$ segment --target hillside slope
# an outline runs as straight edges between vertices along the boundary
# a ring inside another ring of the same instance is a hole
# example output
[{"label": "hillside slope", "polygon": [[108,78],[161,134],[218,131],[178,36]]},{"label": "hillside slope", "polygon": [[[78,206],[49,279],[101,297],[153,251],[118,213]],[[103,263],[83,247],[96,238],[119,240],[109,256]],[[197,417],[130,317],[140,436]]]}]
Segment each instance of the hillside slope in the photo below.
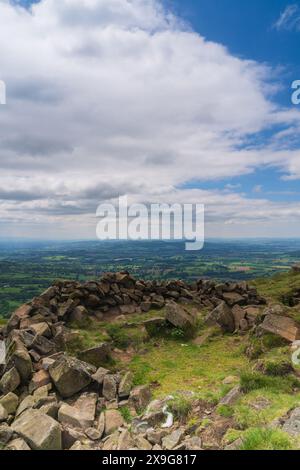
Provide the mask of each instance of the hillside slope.
[{"label": "hillside slope", "polygon": [[[287,449],[300,447],[298,426],[300,395],[297,366],[291,359],[292,352],[297,348],[300,337],[300,309],[295,305],[300,284],[300,274],[290,273],[254,282],[255,288],[244,283],[215,283],[211,281],[202,281],[189,285],[180,281],[154,282],[135,280],[127,273],[107,274],[97,282],[80,283],[60,280],[39,297],[17,310],[1,333],[8,345],[7,364],[2,369],[0,405],[0,440],[6,448],[57,449],[124,449],[129,448],[162,449]],[[36,417],[40,423],[37,437]]]}]

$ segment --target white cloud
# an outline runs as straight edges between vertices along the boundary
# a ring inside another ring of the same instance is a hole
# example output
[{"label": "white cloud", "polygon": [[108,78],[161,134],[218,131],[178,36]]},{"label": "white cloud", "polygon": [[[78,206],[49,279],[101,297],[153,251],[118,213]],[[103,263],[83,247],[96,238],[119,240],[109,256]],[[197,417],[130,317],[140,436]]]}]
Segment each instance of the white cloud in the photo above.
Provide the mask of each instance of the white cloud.
[{"label": "white cloud", "polygon": [[[6,222],[4,230],[18,230],[20,234],[34,232],[45,233],[44,227],[52,224],[56,232],[69,237],[75,225],[81,235],[94,235],[95,226],[94,213],[99,202],[127,192],[136,200],[150,201],[157,198],[164,202],[175,197],[184,202],[190,196],[186,189],[177,189],[191,180],[214,181],[246,174],[263,165],[272,165],[282,169],[288,178],[300,178],[299,151],[282,148],[280,134],[270,145],[257,148],[243,146],[248,138],[275,125],[283,124],[289,129],[300,125],[300,112],[280,108],[274,104],[273,95],[277,85],[269,79],[273,71],[264,65],[234,57],[221,45],[207,41],[166,10],[158,0],[43,0],[29,11],[12,5],[8,0],[1,0],[0,5],[0,69],[7,86],[7,106],[0,108],[0,215]],[[191,194],[207,204],[209,220],[238,222],[250,214],[254,202],[234,193],[235,188],[227,188],[226,192],[197,191]],[[265,219],[271,211],[277,219],[281,213],[271,205],[265,212]],[[285,208],[293,214],[298,215],[298,205]],[[212,196],[216,197],[220,209],[212,202]],[[243,217],[237,207],[242,207]],[[259,215],[258,224],[264,219]]]},{"label": "white cloud", "polygon": [[282,11],[279,18],[276,22],[274,26],[277,30],[294,30],[299,31],[300,29],[300,9],[299,5],[295,4],[291,4],[286,7],[284,11]]}]

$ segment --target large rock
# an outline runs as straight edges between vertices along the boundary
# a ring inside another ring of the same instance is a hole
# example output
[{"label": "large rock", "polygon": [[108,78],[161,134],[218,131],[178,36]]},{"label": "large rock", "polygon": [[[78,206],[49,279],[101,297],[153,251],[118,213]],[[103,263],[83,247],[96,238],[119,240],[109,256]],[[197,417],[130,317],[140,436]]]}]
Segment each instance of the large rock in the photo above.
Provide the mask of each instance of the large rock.
[{"label": "large rock", "polygon": [[0,423],[7,420],[8,417],[8,413],[6,409],[0,404]]},{"label": "large rock", "polygon": [[297,437],[300,435],[300,408],[298,407],[293,410],[290,416],[284,424],[283,426],[283,430],[292,436]]},{"label": "large rock", "polygon": [[238,385],[233,388],[221,399],[220,404],[222,405],[226,405],[230,406],[234,404],[241,396],[241,390],[239,385]]},{"label": "large rock", "polygon": [[1,450],[2,446],[6,445],[12,437],[13,435],[13,430],[6,424],[0,424],[0,448]]},{"label": "large rock", "polygon": [[166,320],[174,326],[183,330],[187,332],[191,331],[195,328],[196,320],[196,316],[191,313],[183,307],[172,301],[169,301],[166,306]]},{"label": "large rock", "polygon": [[24,440],[25,439],[20,438],[16,438],[9,442],[9,443],[5,448],[5,450],[16,451],[28,451],[32,450],[30,448]]},{"label": "large rock", "polygon": [[28,410],[21,415],[11,426],[14,431],[25,440],[32,450],[62,450],[61,439],[61,429],[59,424],[53,419],[37,410]]},{"label": "large rock", "polygon": [[49,371],[51,379],[62,397],[70,397],[84,388],[89,385],[92,379],[91,376],[97,370],[92,366],[75,358],[67,356],[63,356],[50,366]]},{"label": "large rock", "polygon": [[32,309],[31,305],[25,304],[21,306],[20,306],[12,315],[6,327],[8,333],[13,330],[18,328],[21,320],[29,315]]},{"label": "large rock", "polygon": [[240,305],[241,305],[246,302],[245,301],[244,297],[242,297],[239,293],[235,292],[227,292],[223,293],[223,298],[225,301],[229,306],[233,306],[237,304]]},{"label": "large rock", "polygon": [[22,381],[22,382],[26,382],[31,379],[32,373],[32,363],[31,358],[26,348],[21,346],[18,346],[14,353],[12,357],[13,362],[19,374]]},{"label": "large rock", "polygon": [[58,414],[58,419],[62,424],[84,429],[91,427],[93,425],[95,417],[97,397],[96,394],[86,394],[88,395],[83,395],[71,406],[66,403],[63,403],[60,408]]},{"label": "large rock", "polygon": [[130,394],[129,401],[129,405],[135,408],[136,411],[139,412],[144,409],[148,405],[151,400],[151,391],[149,387],[150,386],[145,385],[143,386],[138,386],[133,389]]},{"label": "large rock", "polygon": [[15,413],[18,406],[18,400],[19,402],[18,396],[11,392],[9,392],[9,393],[0,398],[0,404],[5,408],[8,413],[9,414],[13,414]]},{"label": "large rock", "polygon": [[109,361],[111,352],[110,347],[107,343],[102,343],[97,346],[80,352],[79,356],[81,360],[93,365],[97,367],[103,366],[104,365]]},{"label": "large rock", "polygon": [[181,441],[184,435],[184,431],[182,429],[178,429],[176,430],[175,430],[170,434],[163,438],[162,441],[163,448],[167,450],[171,450],[178,445]]},{"label": "large rock", "polygon": [[295,341],[300,339],[300,325],[290,318],[285,316],[281,316],[273,314],[268,314],[264,319],[264,320],[260,327],[263,331],[269,332],[279,336],[291,342]]},{"label": "large rock", "polygon": [[221,302],[213,311],[208,314],[205,321],[207,325],[212,326],[216,324],[220,326],[224,332],[234,333],[235,329],[235,323],[233,315],[230,309],[225,302]]},{"label": "large rock", "polygon": [[129,370],[122,378],[120,383],[119,385],[118,394],[120,398],[127,398],[130,394],[130,392],[132,388],[133,379],[133,375]]},{"label": "large rock", "polygon": [[115,431],[120,427],[124,425],[124,420],[121,414],[118,410],[110,409],[105,411],[105,434],[106,436],[111,434]]},{"label": "large rock", "polygon": [[115,399],[117,395],[117,384],[115,376],[110,374],[105,376],[103,380],[103,391],[102,391],[104,398],[105,398],[110,401]]},{"label": "large rock", "polygon": [[0,383],[0,390],[1,390],[3,394],[8,394],[6,393],[12,392],[17,389],[21,382],[20,376],[16,368],[14,367],[13,367],[2,376]]}]

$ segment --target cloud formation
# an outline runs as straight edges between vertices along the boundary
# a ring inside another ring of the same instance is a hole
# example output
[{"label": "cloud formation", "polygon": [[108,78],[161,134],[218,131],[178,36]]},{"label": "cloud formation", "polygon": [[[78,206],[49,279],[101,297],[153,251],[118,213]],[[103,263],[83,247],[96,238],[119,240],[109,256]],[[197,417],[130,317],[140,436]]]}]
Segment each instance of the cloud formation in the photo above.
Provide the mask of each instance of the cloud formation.
[{"label": "cloud formation", "polygon": [[205,203],[213,236],[216,224],[236,225],[231,234],[238,234],[239,225],[257,220],[257,226],[283,216],[298,217],[300,208],[297,204],[281,206],[262,200],[248,200],[238,187],[228,186],[225,192],[181,189],[192,182],[217,181],[250,173],[263,166],[273,166],[281,170],[286,178],[300,178],[300,151],[287,149],[279,132],[266,145],[254,146],[247,143],[265,131],[282,126],[288,131],[300,128],[300,113],[296,110],[281,109],[275,102],[276,82],[269,80],[274,72],[265,65],[232,56],[225,47],[206,40],[170,12],[157,0],[43,0],[28,10],[4,0],[0,0],[0,69],[7,86],[7,105],[0,108],[0,216],[6,223],[1,235],[40,235],[53,233],[70,238],[74,236],[95,236],[95,215],[97,204],[127,193],[134,201],[189,202],[192,195],[197,203]]},{"label": "cloud formation", "polygon": [[295,4],[292,4],[287,6],[283,12],[281,13],[279,18],[275,24],[276,25],[274,25],[277,30],[284,30],[291,31],[293,30],[300,31],[300,9],[299,5]]}]

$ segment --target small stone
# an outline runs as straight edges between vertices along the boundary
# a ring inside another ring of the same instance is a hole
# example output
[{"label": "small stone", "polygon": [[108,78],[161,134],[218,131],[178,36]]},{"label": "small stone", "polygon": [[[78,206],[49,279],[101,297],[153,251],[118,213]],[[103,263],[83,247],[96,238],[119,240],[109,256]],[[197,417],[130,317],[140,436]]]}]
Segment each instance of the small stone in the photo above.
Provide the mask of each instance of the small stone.
[{"label": "small stone", "polygon": [[152,445],[144,438],[140,435],[136,437],[135,440],[136,447],[140,450],[152,450]]},{"label": "small stone", "polygon": [[225,447],[224,450],[227,451],[232,451],[239,450],[243,444],[243,440],[240,438],[239,438],[233,442]]},{"label": "small stone", "polygon": [[40,388],[51,383],[51,381],[50,376],[48,371],[41,369],[41,370],[33,374],[32,380],[31,381],[29,385],[29,392],[31,393]]},{"label": "small stone", "polygon": [[225,378],[222,382],[222,384],[227,385],[235,384],[235,383],[239,382],[239,378],[236,376],[229,376]]},{"label": "small stone", "polygon": [[102,436],[101,432],[98,430],[94,428],[91,427],[85,430],[85,434],[86,434],[88,438],[94,441],[96,440],[100,440]]},{"label": "small stone", "polygon": [[181,441],[184,435],[184,431],[180,429],[174,431],[173,432],[162,439],[162,444],[163,448],[167,450],[171,450],[178,445]]}]

